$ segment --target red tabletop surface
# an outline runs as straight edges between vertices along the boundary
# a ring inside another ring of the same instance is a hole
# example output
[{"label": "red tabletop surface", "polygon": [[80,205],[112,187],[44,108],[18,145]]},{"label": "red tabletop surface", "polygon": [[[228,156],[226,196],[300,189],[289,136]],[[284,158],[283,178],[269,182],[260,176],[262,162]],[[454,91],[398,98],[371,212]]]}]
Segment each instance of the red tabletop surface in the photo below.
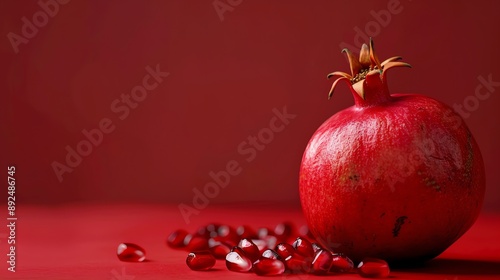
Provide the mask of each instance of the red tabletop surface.
[{"label": "red tabletop surface", "polygon": [[[237,273],[228,271],[223,261],[218,261],[213,270],[204,272],[191,271],[184,263],[188,252],[169,249],[165,243],[166,236],[175,229],[182,228],[191,231],[210,222],[220,222],[235,226],[246,224],[254,227],[271,226],[283,221],[291,221],[298,225],[304,224],[300,208],[288,206],[252,205],[240,206],[234,205],[212,206],[200,211],[199,215],[192,215],[189,224],[185,222],[176,205],[146,205],[134,204],[104,205],[72,204],[54,207],[25,205],[17,209],[16,234],[16,273],[8,272],[7,256],[6,229],[0,230],[0,247],[3,256],[0,272],[0,279],[104,279],[127,280],[166,279],[256,279],[260,277],[250,273]],[[419,268],[392,270],[390,279],[432,279],[451,280],[474,279],[500,279],[500,243],[498,239],[500,228],[500,215],[483,213],[469,231],[438,258]],[[116,255],[117,245],[122,242],[133,242],[145,248],[148,261],[140,263],[128,263],[119,261]],[[323,279],[322,277],[311,275],[288,275],[281,278],[300,279]],[[355,274],[327,276],[323,278],[344,279],[363,279]]]}]

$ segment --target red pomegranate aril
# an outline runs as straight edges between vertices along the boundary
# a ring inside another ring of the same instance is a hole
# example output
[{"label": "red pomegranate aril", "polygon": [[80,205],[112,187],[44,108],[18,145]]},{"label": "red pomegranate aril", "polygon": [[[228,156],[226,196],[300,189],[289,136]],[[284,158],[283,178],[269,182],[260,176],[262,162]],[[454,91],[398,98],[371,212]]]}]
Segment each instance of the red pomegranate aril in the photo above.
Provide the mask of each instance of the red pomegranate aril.
[{"label": "red pomegranate aril", "polygon": [[271,249],[268,249],[264,251],[261,256],[265,258],[274,259],[281,259],[281,258],[278,254],[278,253]]},{"label": "red pomegranate aril", "polygon": [[207,228],[208,225],[206,225],[198,228],[193,235],[193,236],[209,238],[211,237],[211,233]]},{"label": "red pomegranate aril", "polygon": [[238,247],[242,249],[242,250],[245,254],[251,261],[252,263],[259,259],[260,255],[260,251],[258,247],[252,241],[248,239],[241,239],[239,243],[238,242]]},{"label": "red pomegranate aril", "polygon": [[226,225],[223,225],[218,228],[217,235],[218,237],[222,238],[222,239],[225,243],[230,244],[233,246],[237,244],[240,240],[241,239],[234,228],[231,227]]},{"label": "red pomegranate aril", "polygon": [[257,247],[259,251],[259,252],[263,252],[265,250],[269,248],[267,243],[266,240],[262,239],[251,239],[251,240]]},{"label": "red pomegranate aril", "polygon": [[312,243],[312,247],[315,254],[320,250],[324,250],[323,249],[320,245],[316,243]]},{"label": "red pomegranate aril", "polygon": [[176,249],[185,247],[184,240],[188,233],[187,231],[182,229],[178,229],[170,234],[167,238],[167,245],[172,248],[174,248]]},{"label": "red pomegranate aril", "polygon": [[293,234],[294,228],[292,223],[288,222],[284,222],[277,225],[276,226],[274,230],[274,235],[280,239],[286,240]]},{"label": "red pomegranate aril", "polygon": [[219,241],[217,241],[212,238],[208,240],[208,244],[210,253],[217,259],[224,260],[227,254],[231,251],[230,247],[223,243]]},{"label": "red pomegranate aril", "polygon": [[262,276],[280,275],[284,273],[285,269],[285,266],[283,262],[279,260],[262,257],[254,263],[253,268],[253,270],[257,275]]},{"label": "red pomegranate aril", "polygon": [[209,270],[215,265],[216,261],[215,257],[209,252],[207,251],[201,251],[199,252],[193,252],[189,253],[186,259],[186,263],[191,270],[197,270],[195,271],[204,270]]},{"label": "red pomegranate aril", "polygon": [[306,225],[304,225],[299,228],[299,234],[300,236],[304,236],[308,238],[310,240],[315,240],[315,238],[310,231],[308,226]]},{"label": "red pomegranate aril", "polygon": [[262,239],[268,235],[272,234],[272,230],[266,227],[262,227],[257,230],[257,235],[259,239]]},{"label": "red pomegranate aril", "polygon": [[190,234],[188,234],[185,238],[183,242],[187,251],[201,251],[208,250],[208,240],[206,237],[200,236],[194,236]]},{"label": "red pomegranate aril", "polygon": [[278,243],[278,239],[277,237],[272,235],[267,235],[263,240],[265,245],[261,248],[256,244],[259,248],[262,251],[266,249],[275,248]]},{"label": "red pomegranate aril", "polygon": [[373,258],[366,258],[361,262],[359,263],[358,268],[358,274],[363,277],[368,278],[384,278],[388,277],[390,273],[390,270],[389,266],[387,262],[381,259]]},{"label": "red pomegranate aril", "polygon": [[320,275],[327,274],[329,271],[332,264],[333,257],[331,253],[331,252],[321,249],[317,251],[314,259],[312,262],[312,267],[311,272],[315,274]]},{"label": "red pomegranate aril", "polygon": [[352,271],[354,267],[353,261],[351,259],[346,256],[342,254],[333,254],[332,264],[330,268],[330,272],[344,273]]},{"label": "red pomegranate aril", "polygon": [[275,250],[278,255],[284,260],[285,260],[290,257],[295,253],[295,250],[292,245],[291,245],[287,243],[281,243],[277,245]]},{"label": "red pomegranate aril", "polygon": [[226,255],[226,266],[230,271],[241,272],[247,272],[251,270],[252,268],[252,261],[247,257],[245,253],[242,249],[238,247],[234,247],[231,251],[231,252]]},{"label": "red pomegranate aril", "polygon": [[314,250],[312,246],[311,242],[304,238],[300,237],[298,237],[294,242],[292,245],[296,252],[301,255],[305,257],[308,257],[312,259],[314,256]]},{"label": "red pomegranate aril", "polygon": [[141,247],[135,244],[131,243],[121,243],[120,245],[119,243],[117,250],[117,254],[118,258],[122,261],[131,262],[141,262],[145,260],[145,250]]},{"label": "red pomegranate aril", "polygon": [[248,226],[244,225],[237,227],[236,232],[240,238],[254,239],[258,238],[257,232],[252,228]]},{"label": "red pomegranate aril", "polygon": [[311,269],[312,262],[312,258],[306,257],[304,257],[300,255],[295,253],[284,260],[285,266],[287,270],[291,273],[297,274],[302,273],[309,273]]}]

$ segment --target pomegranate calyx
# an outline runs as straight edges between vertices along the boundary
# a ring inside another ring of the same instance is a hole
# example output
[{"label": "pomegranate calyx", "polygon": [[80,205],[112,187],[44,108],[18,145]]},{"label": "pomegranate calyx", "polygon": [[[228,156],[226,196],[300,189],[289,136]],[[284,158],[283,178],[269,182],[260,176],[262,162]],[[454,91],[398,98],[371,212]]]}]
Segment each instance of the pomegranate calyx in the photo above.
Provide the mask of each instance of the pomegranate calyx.
[{"label": "pomegranate calyx", "polygon": [[[365,83],[368,76],[373,76],[377,75],[382,82],[383,88],[387,88],[385,74],[388,69],[395,67],[411,67],[409,63],[399,62],[402,58],[399,56],[394,56],[386,59],[381,64],[375,52],[373,39],[370,38],[369,46],[365,44],[362,45],[358,59],[347,47],[341,51],[346,54],[349,62],[351,73],[349,74],[344,72],[338,71],[333,72],[327,75],[327,79],[334,76],[338,77],[333,83],[328,95],[329,100],[333,94],[333,92],[340,81],[349,81],[350,88],[355,98],[357,104],[367,102],[358,102],[360,98],[365,101],[367,88]],[[374,100],[378,100],[381,98],[374,98]]]}]

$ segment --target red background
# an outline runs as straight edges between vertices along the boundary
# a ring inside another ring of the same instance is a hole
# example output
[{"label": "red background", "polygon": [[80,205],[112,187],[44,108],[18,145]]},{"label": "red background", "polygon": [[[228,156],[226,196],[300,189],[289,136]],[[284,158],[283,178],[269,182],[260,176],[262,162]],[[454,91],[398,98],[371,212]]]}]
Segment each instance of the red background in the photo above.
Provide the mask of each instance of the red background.
[{"label": "red background", "polygon": [[[219,16],[212,1],[72,1],[59,7],[59,11],[25,44],[19,44],[17,54],[8,38],[10,31],[22,36],[23,16],[32,21],[33,15],[41,9],[37,1],[0,1],[0,90],[4,101],[0,103],[0,169],[12,164],[16,166],[18,208],[24,205],[66,205],[70,203],[158,203],[163,204],[192,203],[194,188],[202,189],[211,179],[208,172],[223,170],[229,161],[236,160],[242,169],[218,195],[210,200],[211,205],[237,202],[282,203],[298,206],[298,171],[303,151],[314,130],[332,114],[354,103],[346,87],[340,87],[328,102],[327,94],[332,82],[326,79],[326,74],[335,70],[348,71],[348,65],[339,46],[343,43],[359,47],[356,37],[358,28],[374,38],[380,59],[399,54],[414,68],[393,70],[389,75],[390,91],[422,93],[452,106],[473,98],[480,76],[500,82],[498,19],[500,4],[496,1],[413,1],[228,1],[235,6]],[[465,120],[481,149],[486,167],[487,185],[484,212],[500,212],[500,174],[497,170],[499,157],[500,87],[495,87],[488,99],[480,101]],[[65,173],[60,183],[51,165],[55,161],[64,163],[68,145],[73,148],[86,137],[81,132],[97,128],[102,118],[110,118],[115,127],[71,173]],[[154,68],[158,63],[161,70],[171,74],[122,120],[109,108],[113,101],[142,83],[148,65]],[[281,109],[297,116],[247,163],[237,146],[267,128],[274,115],[273,108]],[[399,12],[381,22],[375,19],[388,10],[388,3],[397,3]],[[5,202],[6,191],[0,191],[0,198]]]}]

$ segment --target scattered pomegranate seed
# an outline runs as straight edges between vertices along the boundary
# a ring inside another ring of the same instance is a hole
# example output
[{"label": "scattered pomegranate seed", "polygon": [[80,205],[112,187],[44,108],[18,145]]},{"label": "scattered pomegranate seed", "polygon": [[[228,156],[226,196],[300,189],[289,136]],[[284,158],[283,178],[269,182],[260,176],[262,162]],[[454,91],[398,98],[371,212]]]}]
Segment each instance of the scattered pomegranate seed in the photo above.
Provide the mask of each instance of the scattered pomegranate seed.
[{"label": "scattered pomegranate seed", "polygon": [[262,227],[257,230],[257,235],[259,239],[262,239],[268,235],[272,234],[272,230],[270,230],[270,229],[266,227]]},{"label": "scattered pomegranate seed", "polygon": [[276,253],[282,258],[280,259],[286,260],[286,259],[291,257],[294,254],[295,250],[292,246],[292,245],[285,243],[281,243],[276,246]]},{"label": "scattered pomegranate seed", "polygon": [[223,225],[219,227],[217,231],[217,236],[221,237],[225,242],[232,244],[237,244],[240,239],[235,229],[231,227],[226,225]]},{"label": "scattered pomegranate seed", "polygon": [[253,270],[257,275],[264,276],[279,275],[283,274],[285,270],[285,266],[283,262],[279,260],[262,257],[254,263]]},{"label": "scattered pomegranate seed", "polygon": [[264,240],[264,244],[263,248],[260,248],[259,246],[259,250],[263,251],[266,249],[275,248],[278,242],[278,238],[277,237],[272,235],[267,235],[269,236],[264,237],[263,242]]},{"label": "scattered pomegranate seed", "polygon": [[201,251],[208,250],[208,239],[205,237],[188,234],[185,238],[183,242],[185,246],[184,248],[188,251]]},{"label": "scattered pomegranate seed", "polygon": [[244,225],[237,227],[236,232],[240,238],[255,239],[259,238],[258,237],[257,233],[255,230],[248,226]]},{"label": "scattered pomegranate seed", "polygon": [[265,258],[274,259],[281,259],[279,255],[275,251],[271,249],[268,249],[264,251],[261,256]]},{"label": "scattered pomegranate seed", "polygon": [[223,243],[219,241],[217,241],[212,238],[211,237],[208,241],[209,250],[212,255],[217,259],[224,260],[227,254],[231,251],[230,247]]},{"label": "scattered pomegranate seed", "polygon": [[314,250],[310,241],[301,237],[298,237],[293,243],[292,245],[296,252],[301,255],[305,257],[308,257],[312,259],[314,256]]},{"label": "scattered pomegranate seed", "polygon": [[[227,268],[231,271],[240,272],[247,272],[252,270],[258,275],[279,275],[285,272],[292,273],[312,273],[318,275],[325,275],[331,273],[345,273],[353,271],[354,265],[351,259],[341,253],[336,254],[318,244],[306,226],[300,228],[300,235],[292,244],[288,243],[294,231],[293,223],[286,222],[276,225],[273,231],[266,227],[259,228],[256,232],[250,226],[243,225],[235,229],[227,225],[212,223],[197,229],[193,235],[182,229],[178,229],[169,235],[166,242],[169,247],[176,249],[183,249],[191,251],[186,260],[187,265],[193,270],[210,270],[215,264],[217,259],[225,259]],[[388,277],[390,272],[388,264],[384,260],[372,258],[366,258],[359,264],[357,272],[363,277],[374,278],[381,278]],[[131,243],[121,243],[118,248],[118,258],[123,261],[139,262],[145,260],[145,253],[143,248]]]},{"label": "scattered pomegranate seed", "polygon": [[373,258],[366,258],[361,262],[359,263],[358,268],[358,272],[360,276],[367,278],[384,278],[388,277],[390,273],[390,269],[388,263],[385,261],[381,259]]},{"label": "scattered pomegranate seed", "polygon": [[316,243],[312,243],[312,247],[315,254],[320,250],[324,249],[320,246],[320,245]]},{"label": "scattered pomegranate seed", "polygon": [[[214,228],[218,227],[217,226],[216,224],[207,224],[209,225],[199,227],[193,235],[194,236],[202,237],[207,238],[207,239],[211,237]],[[209,229],[210,227],[210,231]]]},{"label": "scattered pomegranate seed", "polygon": [[119,243],[117,250],[117,254],[118,258],[122,261],[131,262],[141,262],[145,260],[145,250],[141,247],[135,244],[131,243],[121,243],[120,245]]},{"label": "scattered pomegranate seed", "polygon": [[231,251],[231,252],[226,255],[226,266],[230,271],[241,272],[247,272],[251,270],[252,268],[252,261],[246,256],[244,251],[240,248],[238,247],[234,247]]},{"label": "scattered pomegranate seed", "polygon": [[267,242],[265,240],[259,239],[251,239],[252,242],[257,246],[259,251],[262,252],[267,249],[268,249]]},{"label": "scattered pomegranate seed", "polygon": [[331,252],[326,250],[320,249],[316,254],[314,259],[312,262],[312,267],[311,272],[315,274],[320,275],[327,274],[329,271],[332,264],[333,257]]},{"label": "scattered pomegranate seed", "polygon": [[260,255],[260,251],[258,247],[252,241],[248,239],[240,239],[242,240],[238,243],[238,247],[242,249],[242,250],[245,254],[251,261],[252,263],[259,259]]},{"label": "scattered pomegranate seed", "polygon": [[274,235],[278,238],[285,241],[291,236],[292,236],[294,229],[293,224],[289,222],[285,222],[277,225],[276,226],[274,230]]},{"label": "scattered pomegranate seed", "polygon": [[307,258],[304,257],[296,253],[293,254],[293,255],[284,260],[285,266],[287,270],[291,273],[297,274],[302,273],[309,273],[311,269],[312,262],[312,258],[307,257]]},{"label": "scattered pomegranate seed", "polygon": [[172,248],[181,248],[185,247],[184,240],[188,234],[188,232],[182,229],[180,229],[173,232],[168,236],[167,241],[167,245]]},{"label": "scattered pomegranate seed", "polygon": [[346,256],[342,254],[333,254],[332,264],[330,270],[330,272],[342,273],[346,273],[352,271],[354,267],[354,265],[351,259]]},{"label": "scattered pomegranate seed", "polygon": [[192,252],[188,254],[186,261],[186,263],[190,269],[195,270],[209,270],[215,265],[216,261],[215,257],[209,252],[205,251],[201,252]]},{"label": "scattered pomegranate seed", "polygon": [[300,236],[304,236],[311,240],[315,240],[315,238],[309,229],[307,225],[302,225],[299,230],[299,234]]}]

